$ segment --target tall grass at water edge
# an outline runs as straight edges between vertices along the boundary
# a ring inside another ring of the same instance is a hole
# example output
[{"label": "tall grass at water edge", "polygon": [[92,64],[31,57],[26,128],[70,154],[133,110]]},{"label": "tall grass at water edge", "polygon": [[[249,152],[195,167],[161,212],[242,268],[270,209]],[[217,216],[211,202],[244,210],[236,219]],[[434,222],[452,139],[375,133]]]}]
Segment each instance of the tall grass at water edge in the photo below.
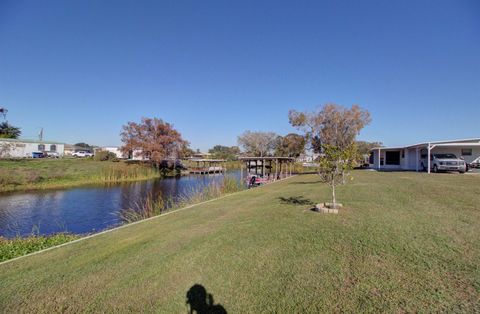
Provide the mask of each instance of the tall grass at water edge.
[{"label": "tall grass at water edge", "polygon": [[156,216],[167,212],[216,198],[229,194],[240,191],[245,189],[245,186],[240,182],[234,178],[225,175],[220,181],[213,181],[206,185],[193,187],[175,198],[168,196],[161,195],[155,197],[150,193],[142,200],[133,203],[131,207],[123,209],[118,212],[120,219],[125,223],[129,223]]},{"label": "tall grass at water edge", "polygon": [[155,178],[160,176],[160,172],[156,168],[152,167],[137,165],[117,164],[117,165],[109,167],[105,169],[99,174],[94,176],[94,179],[99,181],[106,182],[113,182],[134,180],[138,180]]}]

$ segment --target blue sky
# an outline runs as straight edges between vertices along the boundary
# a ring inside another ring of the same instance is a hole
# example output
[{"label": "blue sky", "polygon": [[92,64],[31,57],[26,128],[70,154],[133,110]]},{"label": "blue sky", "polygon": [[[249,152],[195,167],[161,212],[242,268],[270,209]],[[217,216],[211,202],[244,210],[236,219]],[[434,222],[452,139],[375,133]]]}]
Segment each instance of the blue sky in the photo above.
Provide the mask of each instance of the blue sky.
[{"label": "blue sky", "polygon": [[330,102],[348,106],[357,103],[371,112],[373,121],[359,136],[363,140],[381,141],[387,145],[402,145],[427,140],[480,137],[480,1],[235,1],[44,1],[0,0],[0,105],[9,109],[8,122],[22,127],[24,138],[34,138],[42,126],[46,138],[72,143],[81,141],[99,145],[119,145],[120,127],[128,121],[138,121],[143,116],[161,118],[174,124],[194,148],[207,149],[216,144],[235,145],[237,136],[247,129],[271,131],[284,134],[295,131],[288,125],[288,109],[306,110]]}]

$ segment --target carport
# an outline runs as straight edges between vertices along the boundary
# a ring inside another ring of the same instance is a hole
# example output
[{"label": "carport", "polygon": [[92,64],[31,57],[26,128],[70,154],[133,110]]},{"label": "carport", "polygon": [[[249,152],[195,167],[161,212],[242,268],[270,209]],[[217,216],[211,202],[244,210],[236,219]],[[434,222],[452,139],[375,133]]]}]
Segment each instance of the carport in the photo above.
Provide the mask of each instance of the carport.
[{"label": "carport", "polygon": [[[480,142],[474,142],[468,143],[470,142],[458,143],[452,142],[450,143],[428,143],[427,146],[427,172],[430,173],[431,171],[431,154],[433,149],[436,148],[447,148],[466,149],[471,149],[472,153],[471,156],[473,153],[473,149],[471,148],[480,148]],[[456,157],[463,157],[467,163],[473,162],[473,158],[471,161],[466,160],[464,155],[462,154]],[[416,171],[418,171],[418,165],[420,161],[417,158],[417,167]],[[419,149],[417,146],[417,153]]]},{"label": "carport", "polygon": [[432,153],[452,153],[459,157],[463,158],[468,164],[480,156],[480,138],[473,138],[471,139],[466,139],[442,141],[432,141],[401,147],[379,147],[372,149],[369,163],[371,168],[379,170],[402,170],[419,171],[424,168],[430,173],[431,163],[430,159]]}]

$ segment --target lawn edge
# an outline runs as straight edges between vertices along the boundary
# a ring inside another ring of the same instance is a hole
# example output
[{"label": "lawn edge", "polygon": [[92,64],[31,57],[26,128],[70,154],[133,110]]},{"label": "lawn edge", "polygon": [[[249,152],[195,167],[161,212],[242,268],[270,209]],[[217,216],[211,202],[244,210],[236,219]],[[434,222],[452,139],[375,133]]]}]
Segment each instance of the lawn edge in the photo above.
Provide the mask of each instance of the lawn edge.
[{"label": "lawn edge", "polygon": [[190,209],[197,206],[209,203],[225,198],[261,188],[263,188],[272,184],[290,179],[299,175],[300,174],[294,174],[295,175],[275,181],[268,184],[257,187],[254,189],[248,189],[228,194],[209,200],[194,204],[158,215],[116,227],[99,232],[68,242],[37,251],[24,255],[20,256],[4,261],[0,262],[0,266],[3,266],[5,264],[16,261],[20,259],[28,257],[42,253],[75,243],[108,233],[132,226],[138,224],[166,216],[170,214],[176,213],[185,210]]}]

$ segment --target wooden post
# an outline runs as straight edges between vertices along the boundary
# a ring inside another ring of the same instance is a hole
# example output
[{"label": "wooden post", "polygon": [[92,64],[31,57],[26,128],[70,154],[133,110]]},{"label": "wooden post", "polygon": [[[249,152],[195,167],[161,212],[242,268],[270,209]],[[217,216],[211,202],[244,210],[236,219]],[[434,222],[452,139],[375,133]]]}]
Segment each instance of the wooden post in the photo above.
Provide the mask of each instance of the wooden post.
[{"label": "wooden post", "polygon": [[275,179],[273,180],[277,181],[278,179],[278,158],[275,158]]},{"label": "wooden post", "polygon": [[263,159],[262,162],[262,178],[266,179],[265,178],[265,159]]},{"label": "wooden post", "polygon": [[241,162],[241,182],[243,185],[243,162]]},{"label": "wooden post", "polygon": [[271,177],[273,176],[272,171],[272,159],[270,159],[269,162],[269,173],[268,177],[269,175],[269,180],[272,180],[273,181]]}]

